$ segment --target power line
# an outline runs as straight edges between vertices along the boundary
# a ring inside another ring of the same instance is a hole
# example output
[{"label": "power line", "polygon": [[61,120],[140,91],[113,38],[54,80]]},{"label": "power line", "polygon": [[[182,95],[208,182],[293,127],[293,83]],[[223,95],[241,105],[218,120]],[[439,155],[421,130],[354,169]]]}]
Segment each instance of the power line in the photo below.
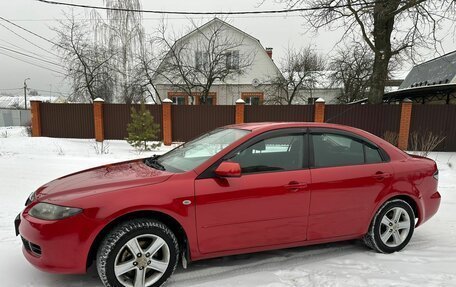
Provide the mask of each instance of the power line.
[{"label": "power line", "polygon": [[[264,18],[295,18],[302,17],[301,15],[294,14],[290,15],[233,15],[229,18],[238,19]],[[11,19],[11,21],[20,22],[48,22],[63,21],[68,19],[62,18],[52,18],[54,19],[46,18],[42,18],[40,19]],[[197,17],[185,16],[187,17],[173,17],[165,18],[168,20],[177,20],[200,19],[212,19],[214,15],[210,15],[204,16],[201,15]],[[162,20],[162,17],[144,17],[140,20],[151,20],[155,21]],[[76,18],[75,20],[81,21],[85,20],[88,21],[93,19],[87,18]],[[107,19],[100,19],[104,21],[113,20],[120,20],[118,19]]]},{"label": "power line", "polygon": [[19,90],[23,90],[23,88],[12,88],[10,89],[0,89],[0,91],[12,91]]},{"label": "power line", "polygon": [[47,56],[40,54],[34,52],[23,48],[10,42],[3,39],[0,39],[0,41],[1,41],[7,44],[20,50],[34,55],[39,57],[44,58],[48,60],[54,60],[48,56]]},{"label": "power line", "polygon": [[216,12],[200,12],[192,11],[188,12],[184,11],[171,11],[149,10],[137,9],[117,8],[97,6],[69,3],[55,1],[45,0],[36,0],[36,1],[48,4],[64,6],[101,10],[116,11],[131,12],[146,13],[159,14],[182,15],[244,15],[267,14],[277,14],[292,13],[318,10],[329,9],[342,8],[350,6],[354,6],[375,4],[375,2],[355,3],[350,4],[352,5],[343,4],[322,6],[314,7],[300,8],[296,8],[281,10],[270,10],[248,11],[222,12],[224,11]]},{"label": "power line", "polygon": [[58,44],[38,34],[23,27],[19,25],[0,16],[0,19],[12,25],[29,33],[37,37],[54,45],[59,46]]},{"label": "power line", "polygon": [[[59,56],[49,51],[49,49],[46,49],[34,43],[17,33],[8,27],[0,23],[0,26],[2,26],[6,29],[13,33],[14,34],[27,42],[32,45],[48,53],[57,57],[59,57]],[[1,16],[0,19],[2,19]]]},{"label": "power line", "polygon": [[11,52],[15,53],[31,58],[48,63],[56,66],[61,67],[61,65],[53,62],[52,61],[48,61],[44,59],[43,59],[33,56],[17,51],[13,49],[8,48],[0,45],[0,49],[6,50]]},{"label": "power line", "polygon": [[5,53],[1,52],[0,51],[0,55],[8,56],[9,57],[17,60],[20,61],[24,62],[37,67],[51,71],[62,75],[66,75],[65,74],[61,72],[48,67],[42,66],[38,64],[21,59]]}]

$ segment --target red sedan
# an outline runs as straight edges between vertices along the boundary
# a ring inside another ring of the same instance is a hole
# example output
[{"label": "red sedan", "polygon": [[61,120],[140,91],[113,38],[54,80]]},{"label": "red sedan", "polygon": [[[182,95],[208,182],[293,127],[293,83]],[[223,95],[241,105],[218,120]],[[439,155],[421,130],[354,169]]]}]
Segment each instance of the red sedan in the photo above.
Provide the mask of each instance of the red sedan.
[{"label": "red sedan", "polygon": [[436,213],[440,203],[440,195],[437,190],[438,174],[436,163],[430,159],[408,155],[385,141],[367,132],[346,126],[312,123],[252,123],[229,126],[212,131],[161,156],[109,165],[78,172],[55,180],[39,188],[27,201],[25,209],[16,220],[16,229],[24,244],[24,255],[34,266],[46,271],[62,273],[83,273],[95,261],[101,279],[106,286],[160,286],[170,277],[179,262],[186,266],[187,262],[227,255],[362,238],[369,247],[379,252],[390,253],[403,249],[411,238],[415,227],[421,225]]}]

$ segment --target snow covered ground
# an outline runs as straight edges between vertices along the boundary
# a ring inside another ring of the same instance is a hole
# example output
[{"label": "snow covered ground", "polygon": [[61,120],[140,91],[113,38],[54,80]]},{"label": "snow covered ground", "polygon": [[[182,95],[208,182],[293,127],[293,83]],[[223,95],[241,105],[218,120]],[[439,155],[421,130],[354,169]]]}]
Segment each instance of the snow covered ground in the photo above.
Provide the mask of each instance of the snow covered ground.
[{"label": "snow covered ground", "polygon": [[[404,251],[390,255],[377,254],[367,249],[359,242],[345,242],[267,252],[207,260],[191,264],[187,270],[178,269],[167,286],[171,287],[184,286],[224,287],[233,286],[239,287],[248,286],[280,287],[309,286],[456,286],[456,153],[434,153],[430,156],[438,161],[440,172],[439,189],[442,195],[442,205],[437,215],[427,223],[417,229],[411,241]],[[93,140],[34,138],[25,137],[21,129],[15,128],[8,129],[8,138],[3,137],[5,128],[0,128],[0,286],[24,286],[55,287],[70,286],[74,287],[89,286],[102,287],[96,272],[93,268],[88,274],[75,276],[49,274],[38,271],[27,262],[22,255],[20,239],[14,236],[13,220],[23,207],[26,197],[40,185],[57,177],[82,169],[108,163],[140,157],[125,141],[110,141],[108,154],[99,155],[95,150]],[[149,154],[164,152],[167,148],[163,148]]]}]

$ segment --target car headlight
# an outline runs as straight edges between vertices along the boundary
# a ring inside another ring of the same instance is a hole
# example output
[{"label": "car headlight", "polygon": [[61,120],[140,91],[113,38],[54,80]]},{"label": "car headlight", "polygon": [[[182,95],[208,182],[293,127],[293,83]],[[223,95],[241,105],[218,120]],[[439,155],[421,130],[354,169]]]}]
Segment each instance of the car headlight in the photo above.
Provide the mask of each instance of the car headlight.
[{"label": "car headlight", "polygon": [[44,220],[57,220],[62,219],[73,216],[82,212],[83,209],[60,206],[52,204],[46,203],[38,203],[29,211],[29,215],[36,218]]}]

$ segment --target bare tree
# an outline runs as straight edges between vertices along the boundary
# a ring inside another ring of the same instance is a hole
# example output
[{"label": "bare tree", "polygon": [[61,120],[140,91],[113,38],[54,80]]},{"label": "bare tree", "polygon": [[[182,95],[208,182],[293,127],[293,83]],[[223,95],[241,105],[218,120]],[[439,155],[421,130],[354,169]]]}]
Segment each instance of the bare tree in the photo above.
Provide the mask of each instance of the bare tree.
[{"label": "bare tree", "polygon": [[[311,27],[317,30],[321,28],[344,29],[343,38],[351,35],[355,37],[360,36],[374,54],[373,66],[368,97],[370,103],[381,103],[388,74],[388,66],[393,57],[409,57],[413,60],[419,54],[418,50],[424,47],[437,49],[440,42],[436,33],[444,22],[450,15],[454,16],[456,2],[451,0],[432,1],[422,0],[382,0],[370,1],[362,0],[281,0],[289,7],[296,7],[300,6],[314,8],[304,13],[304,16]],[[453,23],[449,20],[448,24]]]},{"label": "bare tree", "polygon": [[113,79],[109,62],[115,54],[113,51],[101,46],[94,45],[87,27],[81,21],[77,21],[73,13],[70,15],[66,15],[66,20],[59,21],[59,26],[52,29],[57,33],[57,48],[62,57],[62,62],[66,69],[66,78],[71,80],[73,92],[71,96],[71,100],[76,101],[86,101],[89,99],[101,98],[109,102],[112,100],[112,87]]},{"label": "bare tree", "polygon": [[[102,46],[106,47],[110,50],[116,51],[116,56],[111,58],[110,62],[115,78],[115,92],[117,101],[122,101],[127,103],[138,102],[142,100],[143,96],[141,92],[141,87],[137,85],[136,71],[137,67],[137,54],[143,53],[144,45],[144,32],[141,13],[135,11],[142,9],[140,0],[104,0],[105,4],[107,8],[116,8],[113,10],[107,10],[107,22],[100,25],[100,21],[96,21],[95,30],[96,42]],[[97,13],[93,12],[96,20]]]},{"label": "bare tree", "polygon": [[338,100],[342,103],[348,103],[353,101],[362,99],[367,97],[369,90],[373,65],[372,65],[374,56],[370,49],[360,44],[355,44],[342,47],[337,50],[335,55],[330,59],[329,69],[332,71],[330,76],[331,80],[331,86],[343,87],[343,91]]},{"label": "bare tree", "polygon": [[157,68],[161,62],[163,52],[158,48],[160,47],[155,47],[154,40],[150,39],[144,41],[144,46],[136,56],[136,65],[135,74],[136,84],[142,91],[141,93],[149,96],[155,104],[161,104],[162,102],[157,86],[155,77],[157,72]]},{"label": "bare tree", "polygon": [[[164,22],[158,31],[157,42],[168,51],[156,73],[157,76],[164,80],[189,96],[194,104],[194,94],[198,92],[201,97],[201,104],[205,104],[207,100],[210,90],[214,83],[224,81],[246,72],[251,65],[254,58],[254,52],[244,48],[244,38],[238,38],[237,34],[230,33],[228,24],[220,20],[216,19],[201,27],[192,22],[193,31],[179,39],[171,39],[167,34],[166,26]],[[195,37],[189,37],[190,34]]]},{"label": "bare tree", "polygon": [[94,9],[88,14],[91,26],[85,22],[76,20],[73,14],[65,21],[60,22],[56,30],[60,40],[57,47],[64,55],[64,63],[67,67],[68,77],[73,80],[74,95],[73,100],[79,101],[85,99],[88,94],[90,98],[101,97],[108,101],[113,101],[129,103],[144,101],[144,95],[151,94],[149,88],[151,81],[146,77],[152,74],[148,71],[151,65],[146,54],[150,51],[144,43],[145,34],[142,25],[142,18],[140,12],[134,12],[141,9],[140,0],[104,0],[106,7],[115,9],[106,10],[107,21]]},{"label": "bare tree", "polygon": [[306,47],[298,50],[291,48],[289,48],[285,57],[281,60],[280,65],[281,74],[273,77],[267,81],[270,87],[272,87],[272,91],[269,91],[269,95],[267,103],[274,104],[285,104],[290,105],[299,100],[306,100],[304,91],[313,89],[323,75],[323,72],[326,68],[326,62],[323,56],[317,53],[310,45]]}]

